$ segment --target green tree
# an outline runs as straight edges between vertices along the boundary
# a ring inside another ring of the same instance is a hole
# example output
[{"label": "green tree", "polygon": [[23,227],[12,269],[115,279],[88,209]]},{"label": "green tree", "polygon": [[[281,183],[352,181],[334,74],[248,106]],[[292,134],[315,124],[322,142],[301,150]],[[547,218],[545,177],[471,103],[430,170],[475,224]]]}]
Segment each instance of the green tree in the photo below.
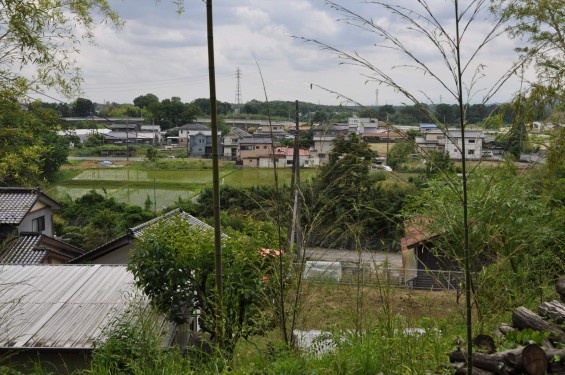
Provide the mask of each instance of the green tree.
[{"label": "green tree", "polygon": [[[3,95],[11,94],[18,96],[33,86],[34,90],[45,88],[54,88],[68,96],[77,88],[80,82],[80,71],[74,58],[75,53],[81,40],[93,41],[93,29],[98,22],[97,15],[108,21],[114,26],[119,27],[121,22],[118,16],[110,7],[107,0],[94,0],[86,2],[82,0],[49,0],[41,1],[18,0],[14,1],[1,1],[0,8],[0,91]],[[30,75],[23,75],[22,71],[31,71]]]},{"label": "green tree", "polygon": [[101,245],[124,234],[128,229],[151,219],[156,215],[150,210],[145,210],[140,207],[118,202],[114,199],[98,193],[93,190],[77,199],[65,201],[63,209],[58,212],[58,216],[63,220],[56,229],[60,235],[71,238],[71,243],[82,248],[92,249]]},{"label": "green tree", "polygon": [[[198,308],[200,315],[201,328],[215,337],[216,329],[216,317],[219,312],[216,302],[213,231],[192,226],[186,222],[182,214],[147,228],[139,240],[133,253],[130,268],[135,276],[137,285],[148,295],[156,308],[177,323],[187,322],[191,314]],[[274,314],[271,306],[277,283],[277,272],[279,257],[283,256],[280,252],[268,249],[273,242],[274,228],[269,224],[254,223],[246,234],[226,229],[222,238],[224,281],[222,322],[225,334],[225,349],[230,357],[239,339],[262,333],[274,326]]]},{"label": "green tree", "polygon": [[523,40],[525,45],[517,49],[527,61],[532,63],[536,69],[538,81],[533,85],[544,89],[537,93],[546,99],[546,103],[559,101],[563,102],[564,96],[563,81],[565,81],[565,8],[562,0],[519,0],[515,1],[505,0],[492,0],[492,10],[507,23],[509,32],[512,37]]},{"label": "green tree", "polygon": [[[548,282],[562,272],[565,246],[560,238],[560,225],[556,220],[558,214],[555,209],[564,206],[553,203],[537,187],[539,182],[536,177],[518,174],[511,164],[503,168],[495,169],[476,169],[469,176],[469,215],[470,229],[469,233],[472,258],[470,263],[474,274],[474,294],[482,321],[498,316],[518,304],[526,303],[544,279]],[[462,210],[460,202],[461,191],[454,190],[454,181],[434,179],[428,182],[428,186],[419,193],[411,196],[404,212],[406,221],[422,217],[429,218],[422,225],[434,238],[429,248],[438,258],[455,260],[460,266],[464,264]],[[500,290],[509,294],[500,299]]]},{"label": "green tree", "polygon": [[143,109],[149,106],[150,104],[159,102],[159,100],[157,96],[151,93],[147,93],[149,94],[139,96],[137,97],[133,100],[133,104],[137,107],[141,109]]},{"label": "green tree", "polygon": [[95,108],[94,104],[91,100],[83,98],[79,98],[75,100],[73,104],[72,115],[76,117],[86,117],[93,116],[95,112]]},{"label": "green tree", "polygon": [[429,176],[437,174],[451,173],[454,169],[454,163],[450,158],[448,152],[432,150],[427,152],[425,156],[426,166],[426,174]]},{"label": "green tree", "polygon": [[387,161],[388,165],[395,169],[399,169],[403,163],[408,162],[412,160],[412,155],[416,154],[416,149],[413,142],[409,141],[405,141],[401,142],[397,142],[391,147],[387,156]]},{"label": "green tree", "polygon": [[173,97],[170,99],[165,99],[160,102],[153,102],[148,105],[147,109],[150,113],[151,118],[160,123],[160,124],[164,130],[191,122],[193,122],[198,116],[202,114],[200,108],[193,104],[187,103],[183,103],[179,97]]},{"label": "green tree", "polygon": [[37,103],[32,103],[24,110],[18,102],[4,99],[0,103],[0,186],[38,186],[53,175],[66,160],[68,153],[68,141],[55,133],[59,120],[57,114],[53,109],[44,107]]}]

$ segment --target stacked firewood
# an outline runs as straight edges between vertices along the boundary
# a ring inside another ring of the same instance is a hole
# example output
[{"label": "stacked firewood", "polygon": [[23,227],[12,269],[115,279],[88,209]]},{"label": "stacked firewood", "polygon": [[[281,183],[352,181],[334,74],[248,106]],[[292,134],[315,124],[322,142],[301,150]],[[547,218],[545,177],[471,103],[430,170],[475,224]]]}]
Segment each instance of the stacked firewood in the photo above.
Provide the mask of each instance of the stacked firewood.
[{"label": "stacked firewood", "polygon": [[[514,310],[512,317],[512,326],[504,325],[499,328],[500,333],[507,335],[510,331],[528,329],[545,333],[542,341],[538,344],[531,344],[506,351],[496,352],[494,341],[492,337],[485,335],[479,335],[473,340],[476,349],[473,353],[473,365],[472,374],[487,375],[499,374],[503,375],[524,374],[534,375],[553,374],[565,374],[565,277],[558,282],[556,289],[560,297],[560,301],[556,300],[542,303],[539,307],[539,315],[524,307],[519,307]],[[449,352],[451,366],[457,374],[467,374],[467,353],[463,350],[459,349]]]}]

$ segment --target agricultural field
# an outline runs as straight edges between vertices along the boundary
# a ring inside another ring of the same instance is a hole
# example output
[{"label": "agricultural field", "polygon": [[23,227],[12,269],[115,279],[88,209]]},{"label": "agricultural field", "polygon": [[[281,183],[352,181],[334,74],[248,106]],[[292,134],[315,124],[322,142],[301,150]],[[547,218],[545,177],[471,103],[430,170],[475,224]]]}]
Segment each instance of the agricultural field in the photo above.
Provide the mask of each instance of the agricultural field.
[{"label": "agricultural field", "polygon": [[[63,166],[60,174],[55,183],[47,187],[44,191],[57,199],[63,201],[67,199],[77,199],[91,190],[113,197],[118,201],[134,205],[144,206],[149,197],[157,211],[171,205],[180,198],[187,199],[196,197],[203,188],[212,187],[212,173],[211,164],[206,160],[198,159],[193,161],[181,160],[167,160],[156,163],[117,161],[107,165],[103,165],[98,161],[74,161],[67,165]],[[271,185],[275,183],[274,169],[235,169],[233,163],[225,163],[220,164],[220,184],[241,187],[250,187],[258,185]],[[278,169],[278,177],[279,185],[290,184],[291,180],[291,169]],[[301,179],[306,180],[315,175],[316,170],[301,170]]]}]

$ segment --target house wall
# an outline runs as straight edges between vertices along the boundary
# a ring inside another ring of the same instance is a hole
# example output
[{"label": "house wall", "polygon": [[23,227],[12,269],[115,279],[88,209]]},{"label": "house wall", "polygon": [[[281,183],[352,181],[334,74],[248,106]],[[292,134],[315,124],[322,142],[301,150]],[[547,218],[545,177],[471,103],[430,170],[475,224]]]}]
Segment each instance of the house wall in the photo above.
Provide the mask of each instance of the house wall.
[{"label": "house wall", "polygon": [[127,245],[122,247],[121,247],[101,256],[94,260],[89,261],[86,263],[93,264],[107,264],[111,265],[116,264],[121,264],[125,265],[129,264],[130,260],[130,252],[135,246],[131,243]]},{"label": "house wall", "polygon": [[201,134],[196,134],[198,135],[190,136],[190,146],[191,150],[190,152],[192,156],[201,156],[205,154],[206,152],[207,138],[206,136]]},{"label": "house wall", "polygon": [[[482,138],[477,135],[472,137],[465,137],[466,158],[470,160],[479,160],[482,156]],[[446,149],[451,159],[461,159],[462,157],[459,151],[462,145],[462,138],[458,137],[457,138],[447,139],[446,142]]]},{"label": "house wall", "polygon": [[261,143],[263,144],[240,144],[240,156],[242,159],[249,158],[258,158],[258,157],[272,154],[272,149],[271,144]]},{"label": "house wall", "polygon": [[39,218],[43,215],[45,222],[45,230],[40,232],[49,236],[53,236],[52,212],[51,208],[43,204],[39,204],[38,205],[39,201],[32,209],[24,218],[20,224],[18,228],[18,233],[27,232],[33,232],[33,220]]}]

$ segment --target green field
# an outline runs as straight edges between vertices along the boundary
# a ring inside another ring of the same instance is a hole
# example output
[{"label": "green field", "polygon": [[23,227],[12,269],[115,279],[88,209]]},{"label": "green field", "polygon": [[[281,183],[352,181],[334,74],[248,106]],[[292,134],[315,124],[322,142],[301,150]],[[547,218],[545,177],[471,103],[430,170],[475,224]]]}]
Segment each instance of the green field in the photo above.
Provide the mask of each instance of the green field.
[{"label": "green field", "polygon": [[[199,194],[202,189],[212,186],[212,169],[166,169],[144,168],[139,164],[119,168],[113,167],[86,168],[67,173],[71,170],[63,170],[56,184],[49,186],[45,191],[54,198],[60,200],[79,198],[90,190],[94,190],[112,197],[119,201],[134,205],[143,206],[148,197],[155,203],[158,211],[172,204],[180,198],[186,199],[191,198]],[[220,169],[220,184],[241,187],[250,187],[258,185],[274,185],[275,178],[273,169],[260,169],[254,168],[234,169],[230,167]],[[291,169],[278,169],[278,180],[279,186],[291,184]],[[317,173],[315,169],[302,169],[300,179],[305,180],[312,178]]]},{"label": "green field", "polygon": [[101,194],[112,197],[118,201],[133,205],[144,206],[147,196],[156,207],[158,211],[175,203],[179,198],[186,199],[196,196],[201,191],[189,190],[179,190],[157,189],[131,187],[111,188],[107,189],[95,188],[97,189],[60,186],[56,186],[46,191],[46,193],[55,199],[63,202],[68,199],[76,199],[82,196],[88,192],[94,190]]}]

